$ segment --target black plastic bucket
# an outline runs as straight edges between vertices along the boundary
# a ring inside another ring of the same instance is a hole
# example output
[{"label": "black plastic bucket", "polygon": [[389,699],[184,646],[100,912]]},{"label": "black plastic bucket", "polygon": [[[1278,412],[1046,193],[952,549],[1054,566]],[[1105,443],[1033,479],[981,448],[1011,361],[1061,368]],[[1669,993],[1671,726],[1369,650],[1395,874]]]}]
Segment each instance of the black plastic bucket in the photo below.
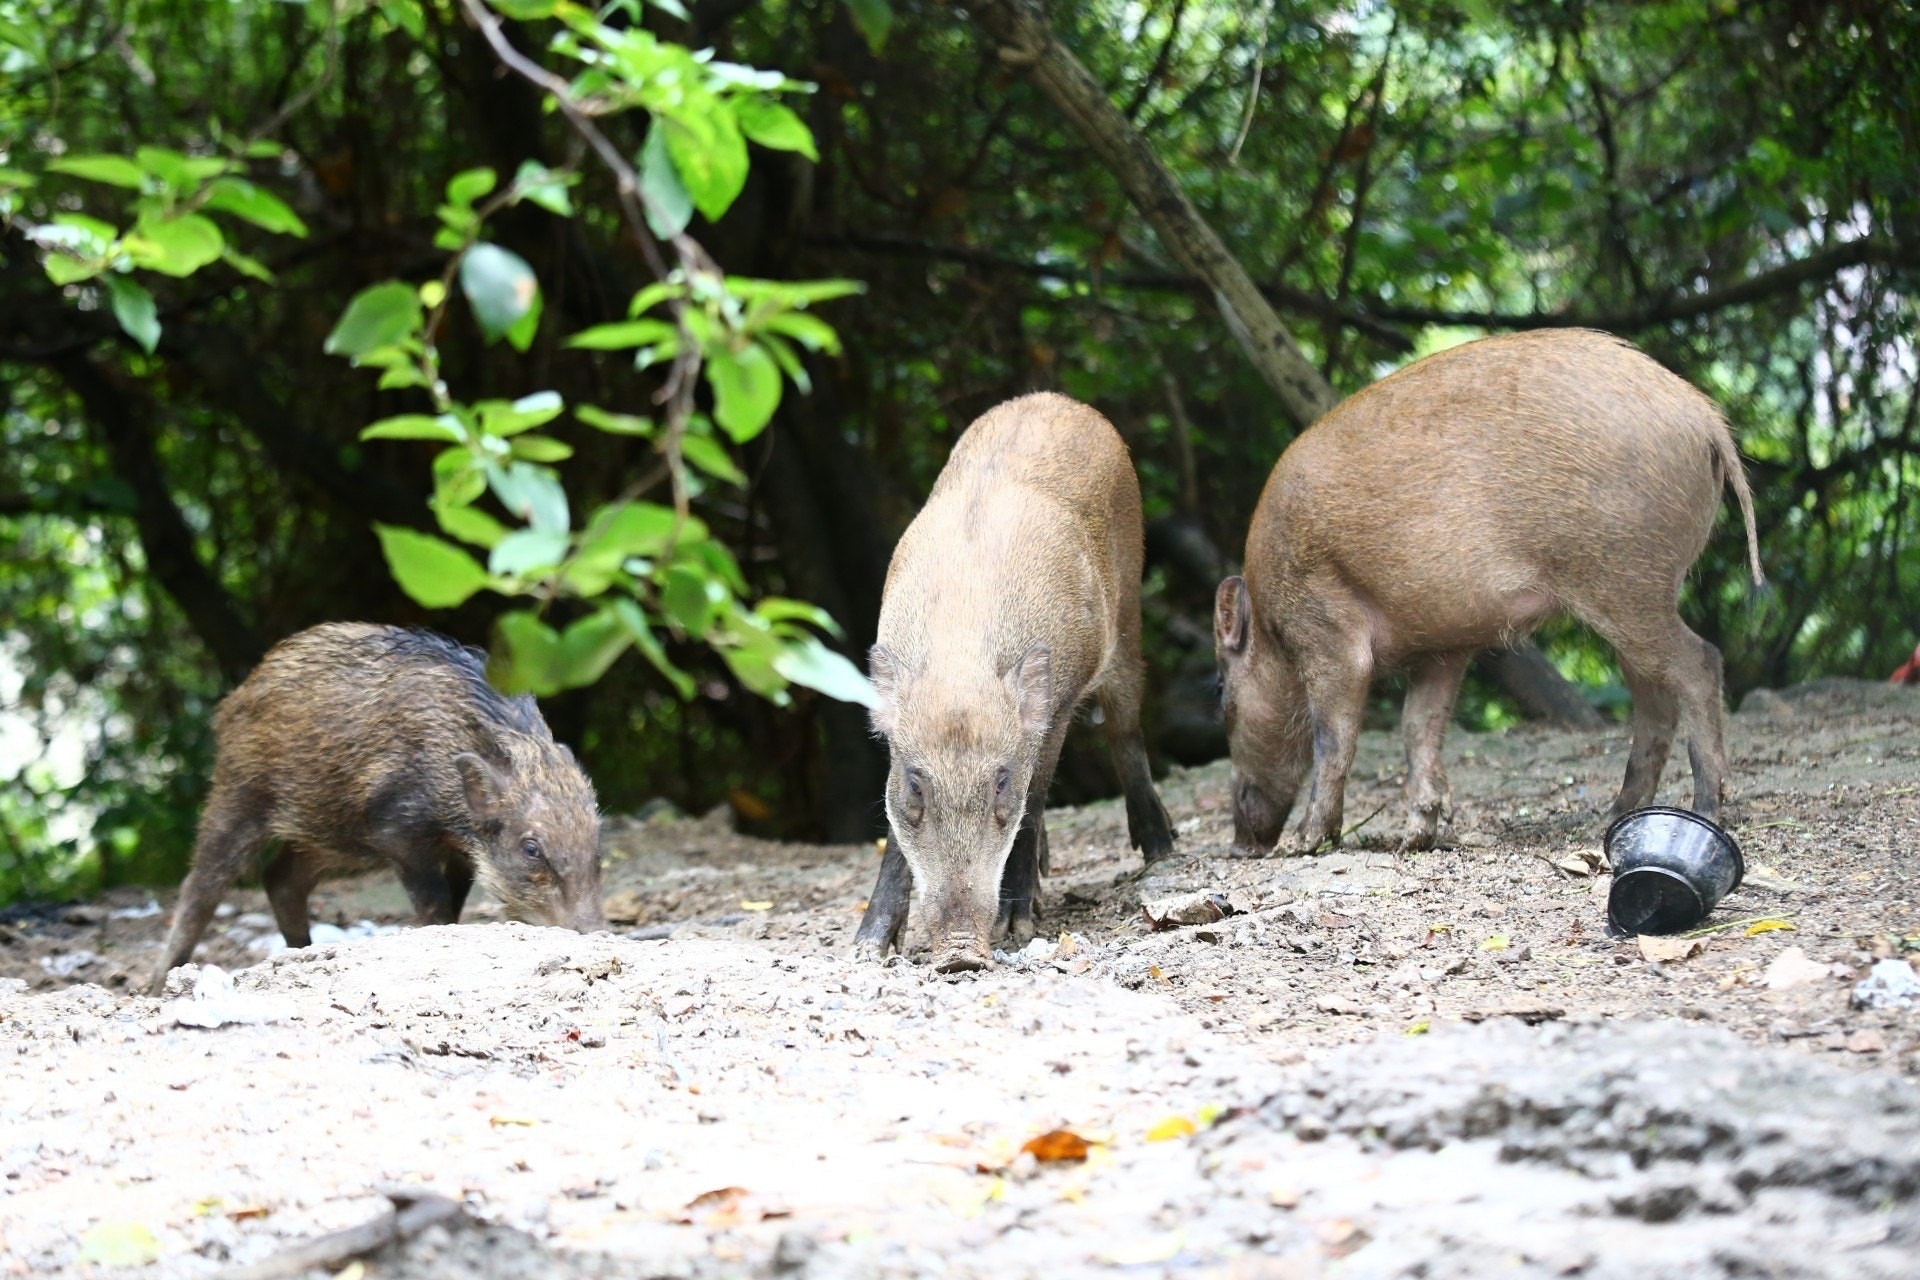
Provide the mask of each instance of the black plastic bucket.
[{"label": "black plastic bucket", "polygon": [[1633,810],[1612,823],[1604,836],[1604,848],[1614,876],[1607,908],[1610,926],[1621,934],[1673,934],[1698,925],[1744,877],[1744,859],[1734,838],[1716,824],[1688,810],[1662,806]]}]

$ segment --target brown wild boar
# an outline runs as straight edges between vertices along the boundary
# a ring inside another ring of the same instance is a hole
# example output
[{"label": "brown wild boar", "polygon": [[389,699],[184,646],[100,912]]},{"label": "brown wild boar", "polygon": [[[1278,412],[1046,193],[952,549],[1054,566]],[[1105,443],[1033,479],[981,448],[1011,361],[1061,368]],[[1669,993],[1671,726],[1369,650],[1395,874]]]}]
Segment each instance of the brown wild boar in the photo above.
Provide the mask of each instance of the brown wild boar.
[{"label": "brown wild boar", "polygon": [[273,840],[283,845],[264,869],[262,882],[287,945],[301,948],[310,942],[308,895],[319,878],[389,864],[397,870],[420,925],[455,923],[476,878],[504,904],[513,919],[590,931],[606,927],[600,896],[599,817],[593,788],[568,749],[555,741],[531,697],[501,696],[485,680],[485,654],[430,632],[364,624],[324,624],[299,633],[276,645],[215,711],[216,759],[211,791],[201,817],[192,868],[185,880],[152,988],[158,992],[172,968],[186,962],[226,890]]},{"label": "brown wild boar", "polygon": [[1726,775],[1721,654],[1679,620],[1677,590],[1711,534],[1723,485],[1732,488],[1744,518],[1753,581],[1762,583],[1750,494],[1727,422],[1708,398],[1628,344],[1598,332],[1554,329],[1480,340],[1424,359],[1363,390],[1322,417],[1281,455],[1248,530],[1244,576],[1224,580],[1216,595],[1215,630],[1232,764],[1236,846],[1259,855],[1272,850],[1310,762],[1314,784],[1291,846],[1307,851],[1340,838],[1343,792],[1371,678],[1383,669],[1404,667],[1412,678],[1403,713],[1409,811],[1401,847],[1430,848],[1450,799],[1439,748],[1465,668],[1476,650],[1510,644],[1559,612],[1572,612],[1613,645],[1633,700],[1632,745],[1614,815],[1651,802],[1680,716],[1686,719],[1697,812],[1716,816]]},{"label": "brown wild boar", "polygon": [[1009,401],[981,416],[958,440],[923,509],[905,532],[892,557],[869,667],[878,698],[872,724],[891,746],[885,798],[891,837],[856,943],[858,954],[878,959],[900,943],[911,887],[918,885],[941,971],[986,967],[993,935],[1003,928],[1021,945],[1033,936],[1033,901],[1048,859],[1044,812],[1047,789],[1076,707],[1094,696],[1125,795],[1130,839],[1150,860],[1171,854],[1173,835],[1152,783],[1139,721],[1142,673],[1139,596],[1143,553],[1141,499],[1127,448],[1112,426],[1093,409],[1057,394],[1035,394]]}]

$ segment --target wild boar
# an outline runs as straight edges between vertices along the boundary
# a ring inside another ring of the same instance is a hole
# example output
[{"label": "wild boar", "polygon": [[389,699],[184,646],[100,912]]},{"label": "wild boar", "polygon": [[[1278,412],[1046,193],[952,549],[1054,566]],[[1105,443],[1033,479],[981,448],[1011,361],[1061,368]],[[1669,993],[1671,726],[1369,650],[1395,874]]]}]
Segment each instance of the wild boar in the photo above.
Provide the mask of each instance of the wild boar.
[{"label": "wild boar", "polygon": [[1343,794],[1369,685],[1377,671],[1404,666],[1412,678],[1403,713],[1409,810],[1401,847],[1430,848],[1450,797],[1439,748],[1466,665],[1476,650],[1511,644],[1553,615],[1571,611],[1613,645],[1632,698],[1632,745],[1614,815],[1651,802],[1681,714],[1687,723],[1696,812],[1715,817],[1726,777],[1722,656],[1680,621],[1677,590],[1711,534],[1723,486],[1732,488],[1744,519],[1752,581],[1763,583],[1750,493],[1726,420],[1708,398],[1627,343],[1594,331],[1554,330],[1483,339],[1418,361],[1342,402],[1291,443],[1272,472],[1248,531],[1244,577],[1228,577],[1216,592],[1215,633],[1230,746],[1236,846],[1248,854],[1272,851],[1310,762],[1314,773],[1307,808],[1289,844],[1304,851],[1340,839]]},{"label": "wild boar", "polygon": [[456,923],[475,879],[502,901],[513,919],[590,931],[606,927],[600,896],[599,813],[591,784],[568,749],[554,740],[532,698],[501,696],[485,679],[485,654],[430,632],[366,624],[324,624],[299,633],[276,645],[215,712],[216,762],[194,852],[152,988],[158,992],[172,968],[186,962],[227,888],[276,840],[282,847],[263,870],[264,886],[281,933],[290,947],[310,942],[308,894],[320,878],[390,864],[398,873],[420,925]]},{"label": "wild boar", "polygon": [[877,959],[898,945],[907,919],[909,890],[919,887],[940,971],[979,969],[991,963],[990,942],[1003,929],[1020,945],[1031,939],[1038,876],[1049,868],[1043,805],[1068,727],[1082,700],[1094,697],[1125,796],[1130,840],[1150,861],[1172,853],[1172,831],[1152,783],[1139,718],[1142,675],[1139,598],[1143,552],[1141,498],[1127,448],[1110,423],[1088,406],[1051,393],[1009,400],[980,417],[962,434],[921,511],[902,536],[891,561],[869,668],[878,700],[871,723],[890,745],[891,764],[884,797],[891,833],[875,889],[855,940],[858,954]]}]

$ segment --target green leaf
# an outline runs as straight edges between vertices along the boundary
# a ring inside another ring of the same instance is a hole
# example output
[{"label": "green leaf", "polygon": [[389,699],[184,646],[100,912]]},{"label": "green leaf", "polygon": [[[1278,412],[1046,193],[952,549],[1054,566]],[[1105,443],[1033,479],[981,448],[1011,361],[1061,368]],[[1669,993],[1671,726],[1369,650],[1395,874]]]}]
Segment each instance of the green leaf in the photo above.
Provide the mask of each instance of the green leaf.
[{"label": "green leaf", "polygon": [[487,669],[489,680],[502,691],[513,694],[526,692],[545,697],[561,689],[561,643],[559,635],[529,610],[517,610],[503,614],[496,620]]},{"label": "green leaf", "polygon": [[226,242],[216,224],[201,215],[189,213],[161,220],[142,219],[124,241],[126,249],[137,265],[171,276],[184,277],[221,257]]},{"label": "green leaf", "polygon": [[774,668],[778,653],[758,645],[720,647],[719,653],[735,676],[746,688],[780,706],[790,705],[790,698],[786,691],[788,681]]},{"label": "green leaf", "polygon": [[544,424],[558,417],[565,405],[558,392],[547,390],[526,395],[510,403],[497,400],[482,401],[474,406],[482,430],[489,435],[510,437]]},{"label": "green leaf", "polygon": [[639,179],[647,220],[654,234],[664,239],[671,239],[685,230],[692,216],[693,201],[677,172],[668,152],[663,121],[656,115],[651,125],[639,156]]},{"label": "green leaf", "polygon": [[882,51],[893,21],[893,14],[888,0],[847,0],[848,13],[854,25],[868,44],[870,51],[876,55]]},{"label": "green leaf", "polygon": [[793,339],[810,350],[836,354],[840,349],[838,338],[832,327],[817,317],[803,312],[787,311],[766,318],[762,323],[763,328]]},{"label": "green leaf", "polygon": [[125,276],[110,274],[105,278],[113,312],[122,329],[149,354],[154,353],[161,331],[156,305],[150,293],[140,284]]},{"label": "green leaf", "polygon": [[684,284],[674,280],[654,282],[636,293],[629,304],[629,317],[638,317],[660,303],[676,296],[684,296],[688,290]]},{"label": "green leaf", "polygon": [[[654,556],[666,549],[675,537],[676,514],[672,508],[644,501],[630,501],[609,505],[596,514],[583,540],[581,555],[603,555],[621,561],[634,556]],[[698,518],[690,517],[679,527],[679,541],[704,540],[708,535],[706,527]]]},{"label": "green leaf", "polygon": [[771,355],[761,346],[751,345],[737,353],[724,350],[712,353],[704,370],[715,395],[714,418],[736,443],[751,439],[763,429],[777,407],[781,396],[780,372]]},{"label": "green leaf", "polygon": [[774,669],[792,683],[813,689],[837,700],[871,707],[877,705],[878,699],[867,677],[846,657],[828,648],[816,638],[807,637],[791,642],[772,660]]},{"label": "green leaf", "polygon": [[745,141],[731,111],[717,102],[704,116],[685,115],[665,120],[666,149],[692,203],[710,221],[719,221],[744,187],[749,162]]},{"label": "green leaf", "polygon": [[434,460],[435,502],[448,507],[463,507],[477,500],[487,490],[487,476],[485,471],[476,464],[473,453],[467,447],[443,450]]},{"label": "green leaf", "polygon": [[608,411],[591,405],[578,405],[574,411],[575,417],[586,424],[611,434],[644,437],[651,437],[656,425],[646,417]]},{"label": "green leaf", "polygon": [[566,494],[551,468],[516,460],[503,468],[489,467],[488,480],[497,498],[515,516],[537,528],[553,532],[566,532],[569,527],[569,512]]},{"label": "green leaf", "polygon": [[145,185],[146,173],[139,165],[123,157],[108,155],[79,155],[62,157],[49,161],[46,165],[47,170],[138,191]]},{"label": "green leaf", "polygon": [[565,344],[568,348],[595,350],[620,350],[654,343],[677,335],[678,331],[672,324],[656,319],[638,319],[597,325],[581,331],[568,338]]},{"label": "green leaf", "polygon": [[754,611],[760,617],[775,624],[803,621],[817,627],[838,638],[843,637],[843,631],[830,615],[818,606],[802,601],[780,597],[766,597],[759,601]]},{"label": "green leaf", "polygon": [[606,607],[569,625],[561,638],[562,681],[565,687],[582,687],[594,683],[633,643],[633,637],[626,624],[612,607]]},{"label": "green leaf", "polygon": [[498,181],[496,172],[491,167],[477,167],[460,172],[448,181],[446,188],[446,198],[449,203],[468,210],[474,202],[493,191]]},{"label": "green leaf", "polygon": [[225,173],[234,166],[229,160],[217,157],[194,157],[172,149],[153,146],[142,146],[136,149],[135,159],[141,167],[168,187],[183,195],[194,191],[208,178]]},{"label": "green leaf", "polygon": [[154,1262],[160,1257],[159,1243],[151,1230],[139,1222],[106,1222],[93,1227],[82,1239],[76,1261],[110,1267],[146,1266]]},{"label": "green leaf", "polygon": [[786,307],[802,307],[810,304],[864,293],[866,286],[863,282],[840,279],[805,281],[786,281],[728,276],[724,282],[729,293],[744,301],[771,301]]},{"label": "green leaf", "polygon": [[506,330],[505,336],[510,346],[522,353],[527,351],[537,333],[543,309],[543,295],[536,290],[531,303],[524,315]]},{"label": "green leaf", "polygon": [[403,282],[389,281],[369,287],[357,294],[324,344],[326,353],[343,355],[356,362],[373,351],[393,344],[417,332],[423,321],[424,312],[416,290]]},{"label": "green leaf", "polygon": [[637,603],[623,597],[614,600],[611,607],[633,637],[634,644],[675,688],[683,699],[690,700],[695,695],[696,687],[692,678],[669,659],[660,641],[649,626],[646,616]]},{"label": "green leaf", "polygon": [[222,260],[242,274],[265,283],[272,283],[274,279],[273,275],[262,263],[248,255],[236,251],[229,245],[222,255]]},{"label": "green leaf", "polygon": [[571,217],[574,212],[568,190],[569,185],[577,179],[571,172],[551,170],[531,159],[522,163],[516,173],[513,185],[521,198],[561,217]]},{"label": "green leaf", "polygon": [[708,474],[726,482],[744,486],[746,478],[720,444],[709,437],[686,434],[680,441],[681,452],[688,461]]},{"label": "green leaf", "polygon": [[690,566],[677,564],[668,568],[662,576],[660,596],[661,605],[667,617],[685,633],[692,636],[705,637],[718,610],[727,598],[725,587],[710,574]]},{"label": "green leaf", "polygon": [[430,608],[451,608],[459,605],[489,583],[487,573],[467,552],[439,538],[402,527],[376,524],[375,529],[391,572],[403,591],[415,601]]},{"label": "green leaf", "polygon": [[733,99],[732,103],[741,131],[752,141],[772,149],[798,152],[817,162],[819,158],[810,130],[792,110],[767,98],[745,96]]},{"label": "green leaf", "polygon": [[546,436],[534,435],[524,435],[512,439],[512,455],[532,462],[552,463],[566,460],[573,455],[573,449],[563,442]]},{"label": "green leaf", "polygon": [[483,242],[473,246],[462,258],[459,273],[460,283],[483,333],[490,341],[499,338],[524,318],[533,306],[538,295],[538,283],[529,265],[515,253],[490,243]]},{"label": "green leaf", "polygon": [[505,16],[520,21],[533,21],[552,17],[558,7],[558,0],[488,0],[490,6]]},{"label": "green leaf", "polygon": [[531,529],[522,529],[508,534],[493,547],[488,562],[489,571],[495,575],[528,577],[537,576],[555,567],[565,558],[568,547],[567,534]]},{"label": "green leaf", "polygon": [[419,414],[405,414],[383,419],[364,428],[358,438],[363,441],[378,439],[413,440],[432,440],[442,442],[463,443],[466,437],[457,422],[447,415],[435,416]]},{"label": "green leaf", "polygon": [[454,538],[485,548],[493,548],[508,535],[509,529],[491,516],[471,506],[444,503],[436,497],[430,505],[442,530]]},{"label": "green leaf", "polygon": [[243,179],[232,177],[221,177],[210,184],[203,208],[230,214],[271,233],[305,237],[308,229],[302,220],[279,198]]}]

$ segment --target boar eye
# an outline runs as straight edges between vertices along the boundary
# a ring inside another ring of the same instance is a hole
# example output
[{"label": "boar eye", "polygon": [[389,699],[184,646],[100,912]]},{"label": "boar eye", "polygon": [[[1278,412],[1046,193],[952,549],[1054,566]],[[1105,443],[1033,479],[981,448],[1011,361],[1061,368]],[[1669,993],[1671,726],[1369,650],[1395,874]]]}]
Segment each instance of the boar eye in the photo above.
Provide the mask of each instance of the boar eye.
[{"label": "boar eye", "polygon": [[521,852],[530,859],[539,859],[543,857],[542,846],[536,838],[528,837],[521,841]]},{"label": "boar eye", "polygon": [[1011,783],[1011,775],[1009,767],[1003,766],[997,770],[995,782],[995,794],[996,800],[1003,800],[1008,794]]}]

